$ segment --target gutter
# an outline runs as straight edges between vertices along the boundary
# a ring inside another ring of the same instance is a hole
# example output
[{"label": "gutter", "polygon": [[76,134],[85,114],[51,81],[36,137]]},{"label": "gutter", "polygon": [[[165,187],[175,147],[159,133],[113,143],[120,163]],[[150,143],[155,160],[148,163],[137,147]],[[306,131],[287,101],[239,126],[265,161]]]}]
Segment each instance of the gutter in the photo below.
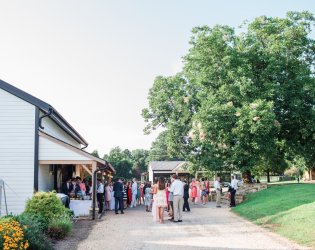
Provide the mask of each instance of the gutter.
[{"label": "gutter", "polygon": [[39,118],[39,122],[38,123],[40,128],[43,129],[45,128],[41,125],[42,118],[43,119],[45,117],[50,116],[53,112],[53,108],[51,107],[49,107],[49,112],[47,114],[43,115]]}]

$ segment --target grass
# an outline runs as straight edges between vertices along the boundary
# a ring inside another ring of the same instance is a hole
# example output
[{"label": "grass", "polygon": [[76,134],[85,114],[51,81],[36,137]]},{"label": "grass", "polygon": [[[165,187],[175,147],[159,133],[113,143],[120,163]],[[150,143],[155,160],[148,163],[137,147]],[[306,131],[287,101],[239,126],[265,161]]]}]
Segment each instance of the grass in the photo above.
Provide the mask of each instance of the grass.
[{"label": "grass", "polygon": [[[291,180],[289,181],[272,181],[267,184],[270,185],[280,185],[295,184],[307,184],[304,182],[299,181],[301,182],[299,183],[295,180]],[[265,181],[261,181],[261,183],[268,183]]]},{"label": "grass", "polygon": [[268,186],[267,190],[245,195],[245,202],[232,209],[232,211],[249,220],[256,224],[263,226],[279,234],[300,244],[315,248],[315,184],[296,184],[294,185],[286,185]]}]

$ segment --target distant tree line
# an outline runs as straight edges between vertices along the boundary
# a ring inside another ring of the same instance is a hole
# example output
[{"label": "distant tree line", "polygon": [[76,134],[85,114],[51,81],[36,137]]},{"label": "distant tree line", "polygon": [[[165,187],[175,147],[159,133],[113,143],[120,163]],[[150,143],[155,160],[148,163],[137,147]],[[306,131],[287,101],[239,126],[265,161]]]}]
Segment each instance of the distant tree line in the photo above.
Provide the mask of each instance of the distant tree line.
[{"label": "distant tree line", "polygon": [[[136,149],[131,151],[128,149],[123,150],[118,146],[110,150],[109,154],[105,154],[102,158],[111,163],[117,173],[113,177],[114,181],[118,177],[124,178],[128,180],[134,178],[134,177],[139,179],[141,174],[148,171],[148,166],[150,161],[168,161],[185,160],[176,156],[171,157],[168,153],[168,147],[166,141],[166,137],[167,131],[162,131],[158,136],[154,142],[153,140],[150,150],[142,149]],[[98,151],[99,150],[94,150],[91,154],[97,157],[100,157]]]}]

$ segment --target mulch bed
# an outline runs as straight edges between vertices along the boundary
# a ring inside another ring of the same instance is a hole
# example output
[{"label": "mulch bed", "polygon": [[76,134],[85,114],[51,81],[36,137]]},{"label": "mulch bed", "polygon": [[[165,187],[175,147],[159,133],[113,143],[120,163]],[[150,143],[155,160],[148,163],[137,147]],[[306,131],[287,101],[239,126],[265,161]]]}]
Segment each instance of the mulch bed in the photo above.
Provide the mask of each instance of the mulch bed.
[{"label": "mulch bed", "polygon": [[56,250],[65,250],[65,249],[69,250],[76,249],[77,244],[79,243],[87,237],[91,231],[91,229],[95,223],[95,221],[89,220],[74,220],[73,225],[73,235],[65,238],[61,241],[53,241],[54,246]]}]

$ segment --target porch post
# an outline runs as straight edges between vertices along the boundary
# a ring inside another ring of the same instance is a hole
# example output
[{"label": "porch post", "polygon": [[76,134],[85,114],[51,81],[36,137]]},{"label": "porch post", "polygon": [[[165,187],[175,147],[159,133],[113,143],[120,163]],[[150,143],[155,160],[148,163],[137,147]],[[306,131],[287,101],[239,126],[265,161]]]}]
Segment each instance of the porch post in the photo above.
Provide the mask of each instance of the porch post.
[{"label": "porch post", "polygon": [[80,165],[77,164],[75,167],[75,177],[80,176]]},{"label": "porch post", "polygon": [[[97,169],[97,165],[96,161],[93,161],[92,166],[92,173],[94,173],[95,170]],[[92,183],[95,183],[93,182],[97,183],[95,182],[96,180],[94,178],[94,174],[93,174],[92,175]],[[96,177],[97,179],[97,174]]]}]

